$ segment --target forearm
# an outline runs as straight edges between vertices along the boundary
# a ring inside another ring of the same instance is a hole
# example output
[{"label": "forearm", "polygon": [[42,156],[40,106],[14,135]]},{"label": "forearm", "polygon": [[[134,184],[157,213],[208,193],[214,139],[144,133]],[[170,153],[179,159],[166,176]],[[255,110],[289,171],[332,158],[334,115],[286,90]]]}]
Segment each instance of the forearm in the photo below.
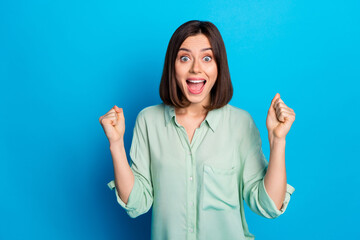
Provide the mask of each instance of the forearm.
[{"label": "forearm", "polygon": [[110,144],[110,149],[113,161],[114,169],[115,183],[117,191],[119,195],[119,196],[124,203],[127,204],[129,196],[132,190],[134,183],[134,176],[132,171],[128,163],[127,159],[124,145],[123,141],[121,141],[116,143]]},{"label": "forearm", "polygon": [[283,139],[269,138],[270,146],[270,157],[267,172],[264,179],[266,191],[274,202],[280,211],[283,202],[285,198],[287,184],[285,162],[285,142],[286,144],[285,138]]}]

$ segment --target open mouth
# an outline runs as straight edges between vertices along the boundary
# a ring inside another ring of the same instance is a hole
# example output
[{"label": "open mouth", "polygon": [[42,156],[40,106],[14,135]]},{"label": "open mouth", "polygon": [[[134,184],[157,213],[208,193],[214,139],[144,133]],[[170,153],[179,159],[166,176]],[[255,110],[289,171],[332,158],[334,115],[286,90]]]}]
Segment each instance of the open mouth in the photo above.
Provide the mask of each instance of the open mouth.
[{"label": "open mouth", "polygon": [[198,80],[186,80],[188,88],[189,91],[194,94],[200,94],[203,90],[206,83],[206,80],[202,79]]}]

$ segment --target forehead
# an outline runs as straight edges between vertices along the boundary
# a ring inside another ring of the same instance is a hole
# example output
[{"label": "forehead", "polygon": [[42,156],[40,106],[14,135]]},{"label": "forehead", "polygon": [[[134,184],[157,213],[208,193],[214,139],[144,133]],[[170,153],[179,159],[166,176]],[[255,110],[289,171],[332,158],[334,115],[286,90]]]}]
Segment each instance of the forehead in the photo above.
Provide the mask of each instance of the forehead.
[{"label": "forehead", "polygon": [[198,35],[191,36],[185,39],[183,43],[181,44],[180,48],[194,48],[192,49],[201,48],[210,48],[211,46],[211,45],[207,37],[203,34],[196,34]]}]

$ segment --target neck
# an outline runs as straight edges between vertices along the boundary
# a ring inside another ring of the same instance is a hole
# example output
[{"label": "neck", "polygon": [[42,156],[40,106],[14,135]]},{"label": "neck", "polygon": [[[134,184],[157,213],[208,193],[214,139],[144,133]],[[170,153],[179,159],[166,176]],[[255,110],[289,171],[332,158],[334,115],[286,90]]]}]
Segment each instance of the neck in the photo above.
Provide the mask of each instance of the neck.
[{"label": "neck", "polygon": [[188,107],[180,108],[175,108],[175,112],[178,114],[183,115],[187,115],[196,117],[197,116],[201,116],[206,115],[208,111],[202,105],[207,106],[210,102],[208,98],[207,101],[205,101],[198,103],[191,103]]}]

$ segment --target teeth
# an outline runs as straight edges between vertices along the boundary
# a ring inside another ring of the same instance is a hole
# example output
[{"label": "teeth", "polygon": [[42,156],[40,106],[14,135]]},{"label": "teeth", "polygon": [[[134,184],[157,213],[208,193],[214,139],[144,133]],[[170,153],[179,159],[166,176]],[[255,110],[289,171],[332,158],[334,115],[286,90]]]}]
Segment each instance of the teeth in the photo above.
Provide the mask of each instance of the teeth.
[{"label": "teeth", "polygon": [[205,82],[205,80],[188,80],[189,82],[194,83],[198,83]]}]

